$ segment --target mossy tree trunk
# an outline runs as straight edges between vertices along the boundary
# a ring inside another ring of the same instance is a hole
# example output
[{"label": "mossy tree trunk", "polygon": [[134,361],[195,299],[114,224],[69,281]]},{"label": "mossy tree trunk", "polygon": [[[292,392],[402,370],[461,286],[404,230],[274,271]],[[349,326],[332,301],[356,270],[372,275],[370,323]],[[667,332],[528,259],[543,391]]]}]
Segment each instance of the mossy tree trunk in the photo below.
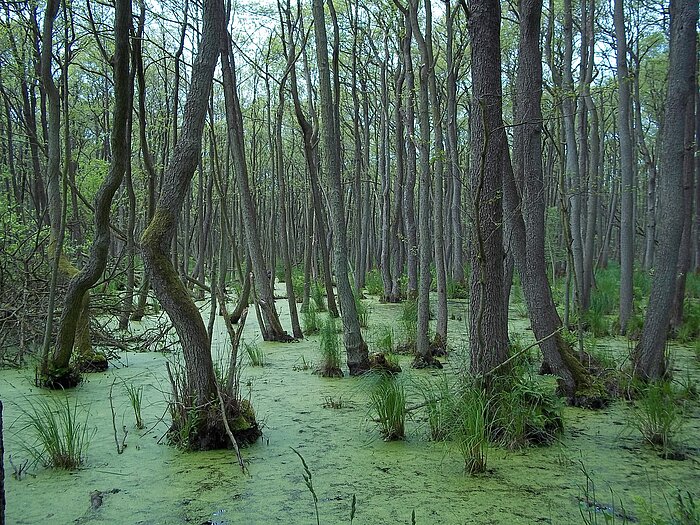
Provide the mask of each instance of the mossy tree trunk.
[{"label": "mossy tree trunk", "polygon": [[216,399],[217,395],[214,370],[210,350],[210,341],[201,315],[178,275],[171,261],[170,249],[178,217],[200,157],[202,136],[215,67],[217,63],[225,16],[221,0],[205,0],[203,8],[203,26],[201,42],[193,67],[190,86],[185,105],[182,128],[168,167],[165,171],[160,195],[153,218],[143,234],[141,242],[144,263],[152,286],[161,304],[168,314],[179,337],[185,362],[186,380],[194,397],[191,401],[197,406],[202,406]]}]

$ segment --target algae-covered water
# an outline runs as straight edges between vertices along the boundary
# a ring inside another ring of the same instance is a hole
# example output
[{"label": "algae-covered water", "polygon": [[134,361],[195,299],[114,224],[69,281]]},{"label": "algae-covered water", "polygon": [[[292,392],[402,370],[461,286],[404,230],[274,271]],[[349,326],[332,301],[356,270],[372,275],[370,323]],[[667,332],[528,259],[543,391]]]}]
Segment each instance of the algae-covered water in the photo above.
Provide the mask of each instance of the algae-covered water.
[{"label": "algae-covered water", "polygon": [[[232,451],[183,453],[163,443],[168,424],[166,362],[177,356],[157,353],[124,353],[106,373],[89,375],[81,386],[67,393],[50,393],[33,387],[33,370],[0,370],[0,397],[4,402],[7,522],[11,524],[59,524],[82,523],[144,524],[217,523],[222,524],[315,523],[313,499],[303,479],[304,470],[292,447],[302,454],[312,474],[321,524],[349,523],[353,494],[356,498],[355,524],[411,523],[413,511],[417,524],[564,524],[583,523],[581,500],[592,499],[583,468],[595,483],[596,499],[601,506],[623,505],[634,519],[643,518],[650,504],[662,511],[673,504],[678,489],[691,492],[700,501],[700,414],[696,403],[690,410],[688,421],[679,438],[689,456],[685,461],[663,460],[627,424],[630,408],[620,401],[600,412],[566,408],[565,431],[555,446],[514,451],[490,448],[486,475],[466,476],[461,457],[449,444],[429,442],[423,417],[417,410],[407,424],[407,440],[389,443],[382,441],[367,411],[366,382],[358,378],[325,379],[313,374],[307,364],[319,360],[317,337],[293,344],[263,343],[259,338],[253,315],[244,331],[244,339],[262,346],[268,364],[264,367],[247,367],[242,374],[242,393],[251,400],[264,427],[263,439],[243,451],[249,473],[243,474]],[[93,433],[83,469],[73,472],[54,471],[35,464],[20,480],[10,476],[15,468],[31,456],[25,448],[33,441],[24,416],[34,402],[51,396],[68,397],[71,403],[77,402]],[[369,338],[379,325],[396,326],[401,306],[371,303]],[[137,430],[124,384],[143,386],[144,431]],[[675,348],[675,368],[697,381],[700,375],[688,349]],[[124,424],[128,431],[125,450],[119,455],[115,444],[109,396],[110,386],[120,441]],[[451,347],[464,349],[465,321],[451,320]],[[408,358],[402,358],[406,384],[442,373],[410,370]],[[217,321],[213,348],[218,351],[226,348],[224,323]],[[526,320],[512,319],[511,330],[531,339]],[[627,351],[624,340],[601,341],[616,353]],[[447,360],[447,374],[462,365],[458,350]],[[95,510],[91,505],[91,493],[102,492],[102,504]],[[465,315],[462,304],[450,305],[456,318]],[[283,322],[289,321],[280,300]],[[342,408],[328,408],[330,399]]]}]

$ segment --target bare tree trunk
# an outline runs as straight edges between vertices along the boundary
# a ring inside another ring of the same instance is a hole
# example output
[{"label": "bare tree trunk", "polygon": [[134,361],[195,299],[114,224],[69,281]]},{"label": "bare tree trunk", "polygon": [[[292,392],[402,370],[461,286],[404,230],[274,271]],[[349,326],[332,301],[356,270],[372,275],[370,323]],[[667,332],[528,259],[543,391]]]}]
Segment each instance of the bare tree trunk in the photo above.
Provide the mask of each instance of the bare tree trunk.
[{"label": "bare tree trunk", "polygon": [[276,310],[273,296],[267,276],[267,269],[263,255],[260,237],[258,231],[256,213],[250,189],[244,146],[242,115],[236,89],[236,82],[232,68],[232,55],[230,37],[226,34],[225,39],[222,43],[222,69],[227,110],[226,114],[229,137],[243,213],[243,223],[245,236],[253,267],[253,275],[258,295],[258,301],[263,313],[263,325],[261,329],[264,340],[281,341],[283,342],[293,340],[283,329]]},{"label": "bare tree trunk", "polygon": [[[115,92],[114,117],[111,138],[112,160],[109,173],[100,187],[95,198],[94,210],[95,216],[95,239],[91,247],[90,255],[83,269],[70,280],[64,301],[57,339],[53,354],[41,372],[41,384],[51,388],[62,388],[74,386],[79,381],[79,377],[70,367],[70,359],[79,326],[79,322],[84,313],[86,292],[95,284],[102,274],[106,265],[110,239],[109,215],[113,197],[120,185],[129,162],[128,125],[131,103],[131,94],[129,68],[129,31],[131,27],[131,0],[121,0],[116,3],[115,26],[114,80]],[[102,354],[102,359],[90,365],[103,368],[107,361]]]},{"label": "bare tree trunk", "polygon": [[[694,143],[695,135],[696,112],[695,103],[696,96],[692,95],[688,97],[687,104],[685,130],[685,148],[683,168],[683,192],[681,213],[683,217],[683,227],[679,249],[675,291],[670,323],[671,329],[677,329],[682,325],[684,316],[684,304],[687,274],[691,267],[692,247],[693,193],[693,186],[695,175],[695,153],[696,147]],[[693,55],[696,52],[694,48]]]},{"label": "bare tree trunk", "polygon": [[319,93],[323,125],[322,142],[328,168],[328,194],[333,230],[334,257],[336,278],[344,332],[344,343],[347,354],[347,362],[351,375],[358,375],[365,372],[369,367],[368,350],[361,334],[354,297],[348,277],[347,247],[344,206],[341,177],[339,133],[339,126],[333,106],[327,48],[327,39],[322,0],[313,0],[312,7],[319,78]]},{"label": "bare tree trunk", "polygon": [[501,198],[503,183],[504,154],[506,141],[502,118],[501,54],[500,41],[500,2],[496,0],[475,0],[470,3],[469,33],[471,41],[472,84],[471,147],[472,166],[470,172],[471,203],[470,210],[472,223],[470,249],[471,268],[470,281],[469,338],[471,358],[470,367],[473,374],[484,377],[486,381],[485,387],[490,388],[490,371],[504,363],[508,356],[507,309],[503,299],[503,241],[502,224],[503,214]]},{"label": "bare tree trunk", "polygon": [[[659,208],[665,210],[677,209],[682,206],[686,116],[688,97],[694,96],[696,63],[694,47],[698,17],[698,0],[672,0],[670,8],[671,17],[668,88],[663,126],[663,142],[661,154],[661,170],[664,175],[659,181]],[[651,380],[663,377],[666,373],[665,347],[676,282],[676,272],[683,226],[683,215],[675,213],[665,213],[660,215],[658,227],[659,241],[656,260],[664,263],[655,267],[650,297],[641,338],[633,353],[633,367],[635,376],[643,380]]]},{"label": "bare tree trunk", "polygon": [[620,229],[620,311],[619,318],[621,335],[626,334],[627,324],[632,313],[633,301],[634,224],[633,217],[634,178],[633,173],[633,156],[632,137],[630,127],[630,82],[627,60],[627,48],[623,0],[614,0],[614,19],[617,49],[617,75],[619,90],[618,133],[620,141],[621,173],[621,206]]}]

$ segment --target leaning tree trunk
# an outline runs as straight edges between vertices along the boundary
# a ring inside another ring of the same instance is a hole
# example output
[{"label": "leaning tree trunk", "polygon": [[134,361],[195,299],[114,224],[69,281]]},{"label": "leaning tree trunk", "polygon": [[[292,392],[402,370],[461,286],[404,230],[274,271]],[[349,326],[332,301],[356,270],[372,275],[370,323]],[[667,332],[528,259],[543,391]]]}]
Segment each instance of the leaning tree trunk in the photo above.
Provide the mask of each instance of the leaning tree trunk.
[{"label": "leaning tree trunk", "polygon": [[200,157],[202,136],[214,71],[219,53],[224,24],[223,3],[219,0],[204,0],[202,40],[193,66],[190,87],[186,100],[181,133],[163,178],[160,196],[153,218],[143,234],[141,242],[144,263],[152,286],[161,304],[169,316],[179,337],[185,362],[185,370],[188,386],[194,396],[193,403],[197,406],[204,406],[217,398],[216,382],[210,350],[210,341],[200,311],[194,303],[174,268],[169,252],[182,206]]},{"label": "leaning tree trunk", "polygon": [[283,329],[276,310],[273,294],[267,276],[267,269],[262,250],[261,241],[258,230],[256,213],[250,188],[244,146],[242,114],[236,88],[236,82],[232,68],[232,55],[230,38],[226,32],[222,40],[221,49],[223,80],[226,103],[226,115],[229,138],[243,213],[243,227],[248,248],[252,263],[253,277],[258,295],[258,301],[263,315],[262,334],[264,340],[287,342],[293,339]]},{"label": "leaning tree trunk", "polygon": [[112,159],[109,173],[96,194],[94,207],[95,219],[95,239],[91,247],[90,255],[83,269],[70,280],[64,301],[64,305],[60,321],[56,345],[52,356],[41,371],[41,383],[51,388],[63,388],[73,386],[79,381],[79,376],[69,366],[80,319],[84,311],[84,298],[86,293],[98,280],[106,267],[110,238],[110,210],[113,197],[120,185],[129,162],[128,123],[131,106],[131,94],[129,68],[129,30],[131,26],[131,0],[120,0],[116,2],[115,23],[114,80],[115,99],[113,124],[111,138]]},{"label": "leaning tree trunk", "polygon": [[[668,89],[665,107],[661,156],[661,172],[665,175],[659,179],[658,190],[659,208],[663,210],[679,209],[682,205],[686,114],[688,97],[694,96],[696,63],[694,48],[698,15],[698,0],[672,0],[670,6],[671,20]],[[676,271],[683,225],[683,215],[678,213],[664,213],[659,216],[658,229],[658,243],[656,261],[664,261],[655,267],[648,307],[641,338],[633,353],[633,365],[634,375],[643,380],[653,380],[663,377],[666,373],[665,347],[676,282]]]},{"label": "leaning tree trunk", "polygon": [[[491,371],[504,363],[508,356],[507,311],[502,292],[503,285],[502,178],[506,140],[502,118],[501,51],[500,44],[500,2],[496,0],[475,0],[470,3],[469,33],[471,42],[472,85],[471,153],[472,163],[470,171],[471,207],[470,280],[469,337],[471,358],[470,369],[475,376],[490,376]],[[486,377],[485,387],[490,388],[491,377]]]},{"label": "leaning tree trunk", "polygon": [[319,79],[319,94],[323,126],[322,133],[322,142],[328,169],[328,194],[333,232],[334,257],[338,294],[341,307],[341,317],[343,324],[343,336],[347,354],[347,362],[351,375],[359,375],[369,369],[368,350],[361,333],[353,292],[348,277],[348,262],[344,206],[340,163],[339,124],[335,117],[331,92],[330,73],[328,58],[325,19],[322,0],[313,0],[312,5]]}]

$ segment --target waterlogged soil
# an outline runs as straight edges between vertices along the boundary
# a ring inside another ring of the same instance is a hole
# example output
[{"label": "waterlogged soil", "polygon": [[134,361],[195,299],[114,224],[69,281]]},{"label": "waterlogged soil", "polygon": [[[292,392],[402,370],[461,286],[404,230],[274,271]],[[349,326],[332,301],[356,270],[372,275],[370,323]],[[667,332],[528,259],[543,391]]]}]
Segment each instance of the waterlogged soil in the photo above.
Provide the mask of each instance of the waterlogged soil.
[{"label": "waterlogged soil", "polygon": [[[304,467],[292,448],[303,456],[309,468],[321,524],[350,523],[353,495],[356,499],[354,524],[411,523],[413,511],[416,524],[584,524],[581,511],[588,515],[593,498],[592,486],[587,489],[585,470],[595,485],[595,497],[600,509],[624,506],[628,514],[639,519],[651,505],[663,512],[673,502],[678,489],[689,491],[700,501],[700,411],[696,402],[689,409],[687,423],[677,439],[688,456],[684,461],[661,459],[629,425],[631,409],[621,401],[600,412],[569,408],[564,411],[565,431],[555,445],[516,451],[490,448],[486,473],[475,477],[465,474],[460,454],[451,444],[429,442],[423,414],[415,410],[407,423],[407,440],[384,443],[368,411],[367,380],[346,377],[342,379],[324,379],[312,373],[320,357],[317,336],[293,344],[262,343],[252,314],[243,338],[264,348],[265,367],[247,366],[242,374],[242,394],[251,399],[264,430],[263,438],[242,452],[249,472],[243,474],[232,451],[185,453],[166,445],[168,383],[165,364],[178,358],[175,353],[122,353],[106,373],[88,375],[80,387],[67,393],[49,393],[33,387],[33,370],[0,370],[0,397],[4,402],[7,522],[11,524],[179,524],[183,523],[252,524],[310,524],[316,521],[313,497],[304,480]],[[92,435],[83,468],[69,473],[33,465],[17,480],[11,473],[31,457],[32,433],[26,426],[26,413],[39,401],[54,396],[76,404]],[[454,350],[445,363],[449,375],[464,365],[466,328],[464,303],[450,303],[450,345]],[[371,311],[367,338],[371,343],[383,326],[393,327],[398,337],[401,305],[382,305],[370,299]],[[443,372],[410,370],[410,358],[401,357],[402,377],[409,389],[409,405],[420,401],[411,384],[436,377]],[[677,376],[700,380],[698,365],[687,348],[674,348]],[[124,385],[143,386],[142,411],[146,429],[136,430],[134,416]],[[627,341],[610,339],[597,342],[602,349],[618,357],[627,353]],[[528,321],[512,312],[511,331],[531,342]],[[213,350],[223,355],[227,347],[224,324],[217,320]],[[124,453],[117,453],[109,399],[111,387],[118,441],[128,431]],[[284,301],[277,302],[284,322],[289,322]]]}]

